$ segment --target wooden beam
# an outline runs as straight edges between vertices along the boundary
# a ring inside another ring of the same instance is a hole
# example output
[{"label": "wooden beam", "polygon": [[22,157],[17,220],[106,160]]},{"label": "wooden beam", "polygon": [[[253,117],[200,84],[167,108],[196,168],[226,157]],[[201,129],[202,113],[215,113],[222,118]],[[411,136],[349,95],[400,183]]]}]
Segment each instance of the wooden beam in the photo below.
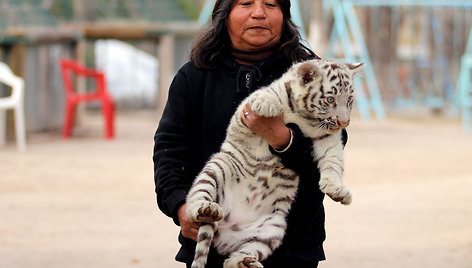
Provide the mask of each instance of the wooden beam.
[{"label": "wooden beam", "polygon": [[158,48],[159,70],[159,84],[157,100],[157,104],[158,118],[160,118],[164,109],[167,99],[168,95],[168,91],[174,74],[174,58],[175,36],[171,34],[167,34],[161,38],[159,44]]},{"label": "wooden beam", "polygon": [[38,44],[59,43],[71,41],[74,42],[82,37],[82,33],[74,29],[64,28],[34,28],[12,27],[7,30],[0,40],[0,44]]},{"label": "wooden beam", "polygon": [[114,22],[112,23],[106,23],[86,25],[78,26],[81,30],[86,38],[93,39],[110,39],[133,40],[147,40],[158,39],[162,36],[171,33],[177,36],[186,35],[195,35],[201,28],[201,26],[193,22],[187,23],[189,22],[163,24],[133,23]]},{"label": "wooden beam", "polygon": [[193,36],[200,31],[202,26],[195,22],[175,22],[163,24],[143,22],[132,22],[134,23],[119,21],[114,22],[100,23],[76,23],[50,28],[40,28],[10,27],[3,33],[0,40],[0,44],[16,44],[20,43],[25,44],[31,43],[38,44],[54,43],[71,41],[75,41],[82,38],[91,39],[109,39],[132,40],[157,40],[162,36],[171,33],[176,36]]}]

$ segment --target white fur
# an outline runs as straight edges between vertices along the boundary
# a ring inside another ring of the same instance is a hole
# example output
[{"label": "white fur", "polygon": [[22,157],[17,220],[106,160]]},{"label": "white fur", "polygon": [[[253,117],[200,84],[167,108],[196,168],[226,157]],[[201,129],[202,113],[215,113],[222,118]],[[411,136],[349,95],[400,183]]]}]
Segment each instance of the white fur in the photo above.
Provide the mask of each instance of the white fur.
[{"label": "white fur", "polygon": [[[350,191],[342,184],[343,164],[343,146],[341,140],[340,122],[348,123],[350,110],[352,103],[352,77],[363,65],[347,65],[321,60],[312,60],[295,64],[279,79],[253,93],[241,103],[231,120],[221,151],[213,156],[196,179],[187,199],[187,216],[193,221],[205,221],[216,222],[210,227],[200,228],[199,235],[203,238],[198,241],[197,252],[200,257],[196,257],[192,267],[203,268],[206,262],[207,247],[210,240],[220,253],[231,255],[224,264],[225,268],[239,267],[240,264],[262,267],[259,261],[265,259],[281,244],[286,228],[286,217],[296,194],[298,183],[298,176],[292,171],[286,168],[280,169],[280,158],[270,152],[267,142],[247,128],[242,122],[240,116],[245,105],[249,103],[253,111],[259,115],[271,117],[284,114],[285,123],[294,123],[298,125],[305,136],[312,138],[314,146],[313,157],[317,161],[321,176],[319,184],[321,191],[344,204],[350,204],[352,199]],[[331,96],[336,99],[336,105],[324,105],[326,96]],[[325,95],[319,94],[323,87]],[[337,93],[331,90],[337,86]]]}]

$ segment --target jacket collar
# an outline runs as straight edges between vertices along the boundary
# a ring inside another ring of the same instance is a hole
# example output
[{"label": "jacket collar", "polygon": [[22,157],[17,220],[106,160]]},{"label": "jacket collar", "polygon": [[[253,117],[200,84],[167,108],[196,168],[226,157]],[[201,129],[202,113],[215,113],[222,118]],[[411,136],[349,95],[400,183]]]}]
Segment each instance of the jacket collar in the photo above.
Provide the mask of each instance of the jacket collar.
[{"label": "jacket collar", "polygon": [[291,65],[290,61],[286,59],[284,55],[280,53],[273,54],[253,65],[246,65],[237,63],[229,51],[225,51],[217,56],[217,66],[228,72],[236,73],[235,87],[237,94],[247,95],[249,94],[258,88],[270,82],[282,74]]},{"label": "jacket collar", "polygon": [[276,53],[271,55],[265,59],[253,65],[245,65],[237,63],[231,55],[229,51],[224,51],[218,55],[216,60],[219,66],[229,71],[237,72],[241,67],[241,66],[245,66],[250,68],[252,66],[259,69],[263,75],[266,71],[272,71],[273,69],[271,66],[275,64],[278,65],[288,65],[291,63],[280,53]]}]

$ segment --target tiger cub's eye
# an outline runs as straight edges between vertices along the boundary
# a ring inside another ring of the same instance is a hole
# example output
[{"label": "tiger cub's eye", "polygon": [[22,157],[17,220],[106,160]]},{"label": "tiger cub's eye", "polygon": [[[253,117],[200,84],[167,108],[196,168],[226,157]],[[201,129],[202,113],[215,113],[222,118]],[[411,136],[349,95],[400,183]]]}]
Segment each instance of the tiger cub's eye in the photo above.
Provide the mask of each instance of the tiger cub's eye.
[{"label": "tiger cub's eye", "polygon": [[327,100],[328,103],[334,103],[335,102],[335,98],[333,97],[328,97]]}]

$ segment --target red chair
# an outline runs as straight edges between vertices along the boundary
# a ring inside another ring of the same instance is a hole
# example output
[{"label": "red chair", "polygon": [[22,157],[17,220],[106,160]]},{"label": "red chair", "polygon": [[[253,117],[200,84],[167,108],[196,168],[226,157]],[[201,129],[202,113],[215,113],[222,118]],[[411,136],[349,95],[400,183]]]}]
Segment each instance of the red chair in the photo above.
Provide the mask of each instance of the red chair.
[{"label": "red chair", "polygon": [[[105,139],[112,139],[114,136],[114,113],[115,107],[113,99],[107,92],[105,77],[104,73],[98,70],[85,67],[76,61],[68,59],[60,59],[61,71],[66,93],[66,104],[64,120],[63,132],[62,136],[65,138],[70,138],[74,123],[74,117],[77,104],[83,101],[101,101],[102,105],[102,111],[105,123]],[[71,73],[75,74],[75,76],[83,76],[89,78],[94,79],[96,84],[96,92],[79,93],[75,93]]]}]

